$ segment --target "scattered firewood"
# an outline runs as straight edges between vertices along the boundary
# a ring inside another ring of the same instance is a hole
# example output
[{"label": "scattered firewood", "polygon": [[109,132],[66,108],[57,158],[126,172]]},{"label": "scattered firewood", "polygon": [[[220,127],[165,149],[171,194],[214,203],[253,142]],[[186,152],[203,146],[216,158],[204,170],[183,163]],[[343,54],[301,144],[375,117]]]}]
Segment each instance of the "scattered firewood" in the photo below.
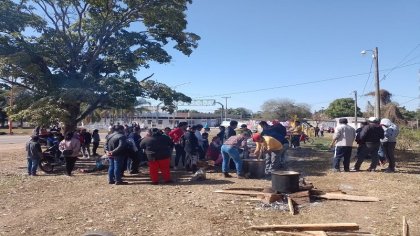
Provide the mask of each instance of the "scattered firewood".
[{"label": "scattered firewood", "polygon": [[356,201],[359,202],[376,202],[380,201],[379,198],[366,196],[360,196],[352,195],[337,193],[324,193],[326,194],[318,195],[313,195],[314,197],[323,199],[334,200]]},{"label": "scattered firewood", "polygon": [[213,192],[218,193],[232,194],[239,195],[244,195],[253,196],[257,196],[262,193],[259,191],[254,191],[238,190],[216,190]]},{"label": "scattered firewood", "polygon": [[292,198],[289,196],[287,198],[289,209],[291,215],[295,215],[295,212]]},{"label": "scattered firewood", "polygon": [[359,226],[355,223],[327,223],[323,224],[302,224],[280,225],[272,225],[256,226],[252,226],[247,229],[250,229],[262,231],[275,231],[280,230],[287,231],[291,231],[295,230],[300,231],[346,231],[359,230]]},{"label": "scattered firewood", "polygon": [[282,194],[270,193],[261,193],[256,197],[260,198],[261,201],[266,204],[269,204],[283,199],[283,195]]},{"label": "scattered firewood", "polygon": [[406,220],[406,218],[407,217],[403,216],[403,221],[402,232],[402,236],[409,236],[409,229],[408,224]]},{"label": "scattered firewood", "polygon": [[297,205],[301,205],[305,204],[310,203],[310,192],[308,191],[299,191],[301,192],[297,192],[289,194],[288,195]]},{"label": "scattered firewood", "polygon": [[300,185],[299,187],[299,191],[301,191],[310,190],[314,188],[313,184],[311,183],[309,183],[305,185]]}]

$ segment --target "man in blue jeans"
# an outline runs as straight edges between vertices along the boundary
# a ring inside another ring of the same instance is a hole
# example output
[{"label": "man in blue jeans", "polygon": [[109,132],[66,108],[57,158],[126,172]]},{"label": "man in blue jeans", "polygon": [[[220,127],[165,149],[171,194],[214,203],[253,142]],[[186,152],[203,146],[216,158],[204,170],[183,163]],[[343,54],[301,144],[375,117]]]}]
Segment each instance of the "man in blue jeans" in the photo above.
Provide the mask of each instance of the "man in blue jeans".
[{"label": "man in blue jeans", "polygon": [[37,174],[36,173],[39,162],[42,156],[42,150],[40,145],[38,141],[39,141],[39,137],[35,135],[36,136],[32,136],[30,141],[26,144],[27,158],[28,167],[27,165],[28,175],[32,176],[36,176]]},{"label": "man in blue jeans", "polygon": [[335,150],[333,162],[333,171],[338,172],[340,171],[340,164],[342,158],[343,160],[343,165],[345,173],[350,171],[350,161],[352,150],[353,143],[355,139],[356,134],[355,129],[347,124],[348,120],[345,118],[340,118],[339,123],[335,130],[331,144],[331,148],[335,143]]},{"label": "man in blue jeans", "polygon": [[241,134],[236,136],[232,136],[225,141],[221,148],[221,153],[223,158],[222,167],[222,171],[224,175],[224,177],[228,178],[232,177],[229,173],[229,164],[230,158],[232,158],[235,164],[236,169],[238,177],[239,178],[244,178],[242,171],[242,166],[243,162],[241,158],[240,157],[239,149],[243,149],[247,150],[247,141],[250,137],[250,133],[249,132],[245,132]]},{"label": "man in blue jeans", "polygon": [[122,170],[124,162],[124,156],[126,152],[127,146],[127,139],[124,133],[124,126],[118,125],[114,128],[114,132],[107,137],[106,146],[107,149],[106,152],[110,160],[109,171],[108,169],[109,180],[109,184],[122,185],[129,184],[126,182],[122,181]]}]

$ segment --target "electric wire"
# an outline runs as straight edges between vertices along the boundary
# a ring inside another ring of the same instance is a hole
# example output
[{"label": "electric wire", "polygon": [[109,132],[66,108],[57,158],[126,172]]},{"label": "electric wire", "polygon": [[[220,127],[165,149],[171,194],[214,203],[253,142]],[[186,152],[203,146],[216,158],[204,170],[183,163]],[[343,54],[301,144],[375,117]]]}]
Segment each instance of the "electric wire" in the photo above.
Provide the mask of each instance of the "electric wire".
[{"label": "electric wire", "polygon": [[[362,73],[342,76],[325,79],[318,80],[305,82],[286,85],[278,86],[267,88],[256,89],[252,90],[238,91],[234,92],[209,95],[197,97],[195,99],[207,98],[212,97],[217,97],[230,95],[245,94],[270,90],[273,90],[283,88],[295,87],[304,85],[320,83],[330,81],[345,79],[356,77],[361,77],[359,76],[367,75],[372,72],[368,72],[370,73]],[[420,62],[416,62],[411,64],[398,66],[399,67],[394,68],[394,70],[420,64]],[[383,71],[387,71],[391,69],[383,69],[385,70],[380,70]]]},{"label": "electric wire", "polygon": [[373,57],[372,59],[370,69],[369,74],[364,86],[363,91],[358,97],[361,97],[362,95],[364,96],[365,91],[366,87],[371,75],[373,65],[374,61]]},{"label": "electric wire", "polygon": [[420,46],[420,44],[418,44],[401,60],[400,61],[396,66],[394,66],[387,74],[386,73],[380,81],[382,81],[386,79],[389,75],[391,73],[399,66],[406,64],[404,63],[403,63],[406,59],[407,58]]}]

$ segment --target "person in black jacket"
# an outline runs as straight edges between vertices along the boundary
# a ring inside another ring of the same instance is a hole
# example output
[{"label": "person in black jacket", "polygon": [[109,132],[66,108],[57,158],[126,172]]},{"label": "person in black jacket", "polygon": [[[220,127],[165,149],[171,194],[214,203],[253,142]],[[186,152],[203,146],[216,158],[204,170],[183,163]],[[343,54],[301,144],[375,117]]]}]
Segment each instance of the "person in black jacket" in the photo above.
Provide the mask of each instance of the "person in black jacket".
[{"label": "person in black jacket", "polygon": [[380,145],[380,140],[384,138],[384,132],[382,128],[379,124],[379,119],[375,117],[370,117],[368,120],[368,125],[365,125],[360,132],[359,140],[365,144],[362,148],[361,153],[360,153],[353,169],[353,171],[359,171],[362,163],[366,157],[371,156],[371,162],[370,166],[366,171],[375,171],[379,161],[379,157],[378,152]]},{"label": "person in black jacket", "polygon": [[27,158],[27,162],[28,164],[27,169],[28,171],[28,175],[37,176],[36,172],[39,164],[39,162],[42,156],[42,151],[41,147],[39,143],[39,136],[34,135],[36,136],[32,136],[30,141],[26,144]]},{"label": "person in black jacket", "polygon": [[230,138],[232,136],[236,136],[236,132],[235,129],[236,129],[238,125],[238,121],[234,120],[232,120],[231,122],[230,120],[229,126],[226,128],[224,140],[226,140]]},{"label": "person in black jacket", "polygon": [[108,172],[109,178],[109,184],[113,184],[120,185],[129,184],[126,182],[122,181],[122,171],[124,167],[124,157],[128,145],[126,136],[124,134],[124,126],[118,125],[115,128],[113,133],[107,136],[106,145],[107,154],[109,158],[110,163]]},{"label": "person in black jacket", "polygon": [[171,153],[174,145],[171,139],[167,136],[162,134],[160,130],[156,128],[149,129],[148,135],[140,142],[140,148],[144,149],[146,155],[148,159],[149,167],[149,171],[152,183],[155,185],[159,183],[159,170],[161,171],[164,182],[168,183],[172,182],[170,174],[170,163]]},{"label": "person in black jacket", "polygon": [[197,126],[192,126],[184,135],[182,139],[184,145],[184,149],[186,154],[186,167],[187,171],[191,171],[193,172],[197,171],[197,163],[199,155],[200,145],[199,145],[197,136],[195,135],[196,127]]}]

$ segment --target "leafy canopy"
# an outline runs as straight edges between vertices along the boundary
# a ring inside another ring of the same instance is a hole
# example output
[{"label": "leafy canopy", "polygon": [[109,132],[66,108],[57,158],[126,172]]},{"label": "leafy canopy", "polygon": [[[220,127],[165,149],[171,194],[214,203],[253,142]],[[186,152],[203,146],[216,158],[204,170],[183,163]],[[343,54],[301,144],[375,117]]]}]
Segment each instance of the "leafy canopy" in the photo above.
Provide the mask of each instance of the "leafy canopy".
[{"label": "leafy canopy", "polygon": [[[1,0],[0,8],[0,81],[26,89],[33,97],[32,104],[24,110],[10,112],[16,118],[23,117],[37,123],[42,123],[60,120],[73,127],[98,108],[123,108],[132,106],[139,96],[163,101],[163,108],[172,111],[174,101],[191,101],[189,97],[170,88],[164,84],[153,81],[148,78],[138,81],[136,75],[140,68],[148,68],[150,62],[167,63],[172,59],[165,48],[172,44],[175,49],[188,56],[197,47],[198,35],[185,31],[187,24],[185,12],[192,0],[20,0]],[[47,119],[43,118],[38,113],[51,116]]]},{"label": "leafy canopy", "polygon": [[[354,116],[355,112],[355,103],[353,99],[351,98],[341,98],[333,101],[325,111],[325,114],[329,116],[330,118],[345,117],[349,117]],[[357,107],[357,114],[358,116],[362,116],[362,112],[361,112],[359,107]]]}]

